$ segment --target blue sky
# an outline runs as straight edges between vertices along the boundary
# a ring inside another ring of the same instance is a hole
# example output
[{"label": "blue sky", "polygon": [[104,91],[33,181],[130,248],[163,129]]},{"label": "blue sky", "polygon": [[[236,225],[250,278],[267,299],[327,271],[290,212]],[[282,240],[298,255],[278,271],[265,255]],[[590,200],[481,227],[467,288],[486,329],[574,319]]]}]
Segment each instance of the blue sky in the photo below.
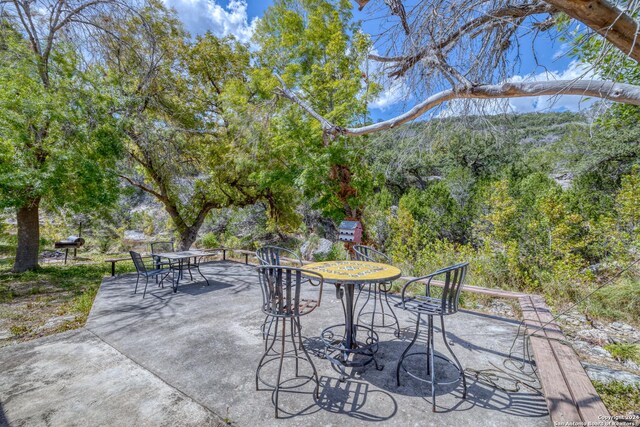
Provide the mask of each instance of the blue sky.
[{"label": "blue sky", "polygon": [[[164,0],[166,4],[176,9],[187,29],[193,36],[208,31],[220,36],[233,34],[241,40],[248,42],[257,22],[272,2],[267,0]],[[526,78],[539,80],[552,79],[567,79],[576,78],[585,72],[585,69],[562,53],[567,48],[559,42],[552,42],[542,34],[535,41],[536,58],[525,52],[520,58],[520,64],[511,80],[517,80]],[[544,97],[516,98],[506,101],[509,110],[515,112],[574,111],[586,108],[594,102],[577,96],[562,96],[554,98]],[[370,108],[371,115],[374,120],[384,120],[409,109],[416,101],[400,82],[396,82],[395,87],[390,86]],[[379,20],[365,20],[363,25],[366,32],[376,34],[386,23]],[[368,17],[365,11],[359,13],[354,1],[354,18],[363,19]],[[503,112],[504,107],[496,105],[494,109],[489,106],[488,111]],[[533,40],[522,39],[522,45],[531,44]],[[444,113],[442,109],[431,113],[432,116]],[[449,106],[449,111],[455,110],[455,106]],[[384,50],[384,46],[378,46],[380,51]]]}]

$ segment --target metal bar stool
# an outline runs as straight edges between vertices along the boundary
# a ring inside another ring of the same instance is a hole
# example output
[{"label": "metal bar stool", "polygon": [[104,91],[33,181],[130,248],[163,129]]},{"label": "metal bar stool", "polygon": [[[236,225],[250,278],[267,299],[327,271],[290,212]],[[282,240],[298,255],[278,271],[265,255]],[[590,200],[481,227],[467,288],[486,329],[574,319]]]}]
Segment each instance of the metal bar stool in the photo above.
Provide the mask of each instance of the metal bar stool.
[{"label": "metal bar stool", "polygon": [[[275,406],[275,418],[279,417],[279,393],[281,389],[287,390],[300,387],[310,381],[315,381],[314,397],[318,399],[319,379],[316,369],[302,341],[300,317],[309,314],[319,306],[321,301],[323,280],[320,274],[298,268],[273,265],[257,267],[263,298],[262,311],[269,318],[274,319],[275,331],[273,337],[260,360],[256,372],[256,390],[260,390],[259,385],[262,384],[273,389],[272,400]],[[290,386],[282,386],[293,379],[282,380],[282,371],[284,358],[295,359],[295,378],[308,379],[301,384]],[[305,284],[304,276],[317,278],[319,287],[318,300],[302,298],[302,289]],[[267,383],[260,377],[260,373],[264,366],[275,361],[279,361],[276,383],[272,384]],[[310,376],[300,375],[299,364],[301,360],[309,363],[313,372]],[[292,350],[285,351],[288,339],[292,345]],[[286,331],[288,322],[290,326],[290,331]],[[279,349],[274,345],[279,341]],[[282,328],[279,335],[278,327]],[[265,340],[269,342],[269,335]],[[297,351],[302,349],[302,354]]]},{"label": "metal bar stool", "polygon": [[[369,286],[365,302],[364,302],[358,313],[358,321],[360,324],[360,318],[363,317],[371,316],[370,324],[372,328],[381,327],[386,327],[386,318],[390,317],[392,321],[390,325],[395,325],[395,330],[394,334],[398,337],[400,336],[400,326],[397,317],[388,300],[388,293],[391,288],[391,282],[384,282],[382,283],[372,283],[364,286]],[[370,247],[361,245],[353,245],[356,260],[383,263],[392,265],[391,259],[385,254]],[[356,298],[356,305],[364,288],[364,287],[361,287]],[[373,305],[372,310],[368,311],[364,311],[371,301]],[[376,316],[381,319],[381,324],[376,324]],[[385,304],[387,308],[385,312]]]},{"label": "metal bar stool", "polygon": [[[463,368],[447,341],[444,320],[444,316],[455,314],[458,310],[459,298],[469,263],[460,263],[437,271],[429,275],[420,277],[407,282],[402,289],[402,300],[400,307],[417,315],[416,331],[412,340],[401,356],[396,369],[396,377],[397,385],[400,386],[400,368],[416,379],[431,384],[432,404],[432,411],[436,412],[436,400],[435,387],[439,384],[452,384],[462,380],[463,388],[462,398],[466,400],[467,386]],[[417,355],[427,355],[427,378],[420,377],[408,371],[403,363],[405,359]],[[458,372],[458,376],[454,381],[439,382],[436,377],[434,358],[438,358],[452,365]],[[428,326],[427,351],[408,354],[419,334],[421,315],[428,315]],[[444,343],[452,357],[453,361],[441,355],[436,355],[434,347],[434,316],[440,316],[441,330]],[[437,298],[431,296],[431,282],[433,277],[444,276],[444,284],[441,297]],[[406,296],[407,289],[415,284],[425,285],[425,295]]]},{"label": "metal bar stool", "polygon": [[[303,263],[301,257],[291,250],[285,248],[274,246],[263,246],[256,251],[256,257],[258,260],[260,265],[282,265],[283,258],[288,258],[288,261],[296,267],[301,268],[303,267]],[[262,326],[263,338],[265,341],[265,351],[268,342],[268,338],[272,330],[274,320],[273,317],[266,316]],[[304,278],[303,281],[308,282],[315,287],[319,284],[308,278]]]}]

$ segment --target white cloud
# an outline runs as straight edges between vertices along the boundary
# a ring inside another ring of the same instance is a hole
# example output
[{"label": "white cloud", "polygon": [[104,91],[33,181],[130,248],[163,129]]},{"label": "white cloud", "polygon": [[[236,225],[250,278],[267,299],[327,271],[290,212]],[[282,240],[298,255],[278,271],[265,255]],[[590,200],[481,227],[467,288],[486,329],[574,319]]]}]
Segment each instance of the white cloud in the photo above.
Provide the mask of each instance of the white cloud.
[{"label": "white cloud", "polygon": [[162,0],[169,6],[176,9],[180,18],[184,23],[188,31],[193,35],[202,34],[208,31],[217,36],[233,35],[242,42],[249,42],[255,30],[259,18],[249,19],[247,11],[247,3],[243,0],[230,0],[226,7],[221,6],[216,0]]},{"label": "white cloud", "polygon": [[381,92],[376,99],[369,104],[369,108],[384,111],[390,108],[397,103],[407,100],[409,91],[403,79],[399,79],[393,81],[390,85]]}]

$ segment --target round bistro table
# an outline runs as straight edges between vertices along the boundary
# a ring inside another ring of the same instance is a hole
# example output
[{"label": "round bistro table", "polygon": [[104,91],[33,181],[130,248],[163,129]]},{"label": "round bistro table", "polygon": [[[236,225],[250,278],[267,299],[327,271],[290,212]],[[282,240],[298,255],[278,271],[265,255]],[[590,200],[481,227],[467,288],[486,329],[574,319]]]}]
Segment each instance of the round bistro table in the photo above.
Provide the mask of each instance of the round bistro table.
[{"label": "round bistro table", "polygon": [[[329,326],[322,331],[321,337],[325,347],[325,357],[340,370],[342,382],[346,379],[345,367],[363,367],[373,361],[378,369],[382,369],[374,358],[378,348],[378,334],[370,327],[358,324],[354,321],[355,303],[354,294],[356,285],[363,284],[393,281],[401,276],[401,271],[396,267],[386,264],[364,261],[327,261],[308,264],[303,268],[322,274],[324,282],[336,285],[336,296],[342,300],[345,323]],[[365,339],[358,340],[358,331],[363,331],[366,335]]]}]

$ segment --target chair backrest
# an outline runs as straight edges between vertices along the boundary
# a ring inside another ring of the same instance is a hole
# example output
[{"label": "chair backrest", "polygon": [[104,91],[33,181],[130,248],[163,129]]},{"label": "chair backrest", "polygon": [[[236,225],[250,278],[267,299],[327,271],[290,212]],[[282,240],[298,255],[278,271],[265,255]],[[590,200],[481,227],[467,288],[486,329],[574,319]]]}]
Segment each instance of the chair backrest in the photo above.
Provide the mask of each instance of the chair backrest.
[{"label": "chair backrest", "polygon": [[355,255],[357,261],[365,261],[376,262],[381,263],[392,264],[390,257],[383,253],[375,249],[368,246],[360,245],[354,245],[353,248]]},{"label": "chair backrest", "polygon": [[174,245],[172,241],[162,241],[158,242],[154,242],[150,244],[152,253],[159,253],[174,252]]},{"label": "chair backrest", "polygon": [[[321,275],[315,272],[298,268],[274,265],[265,265],[257,268],[261,287],[263,295],[263,304],[262,309],[265,314],[278,317],[297,317],[311,312],[315,307],[319,306],[322,293],[322,286],[323,280]],[[316,306],[301,312],[300,305],[302,298],[303,287],[309,283],[304,280],[309,277],[313,277],[313,279],[318,281],[320,286],[320,291]]]},{"label": "chair backrest", "polygon": [[132,251],[129,251],[131,257],[138,273],[143,273],[147,272],[147,269],[140,253]]},{"label": "chair backrest", "polygon": [[290,250],[284,248],[273,246],[263,246],[256,251],[256,256],[259,261],[260,265],[282,265],[282,258],[290,258],[294,260],[299,266],[302,266],[302,262],[300,258],[297,254]]},{"label": "chair backrest", "polygon": [[446,315],[455,313],[458,311],[459,299],[461,291],[463,287],[469,263],[467,262],[453,265],[439,270],[431,275],[431,277],[441,276],[444,275],[444,285],[442,289],[442,306],[441,304],[442,313]]}]

